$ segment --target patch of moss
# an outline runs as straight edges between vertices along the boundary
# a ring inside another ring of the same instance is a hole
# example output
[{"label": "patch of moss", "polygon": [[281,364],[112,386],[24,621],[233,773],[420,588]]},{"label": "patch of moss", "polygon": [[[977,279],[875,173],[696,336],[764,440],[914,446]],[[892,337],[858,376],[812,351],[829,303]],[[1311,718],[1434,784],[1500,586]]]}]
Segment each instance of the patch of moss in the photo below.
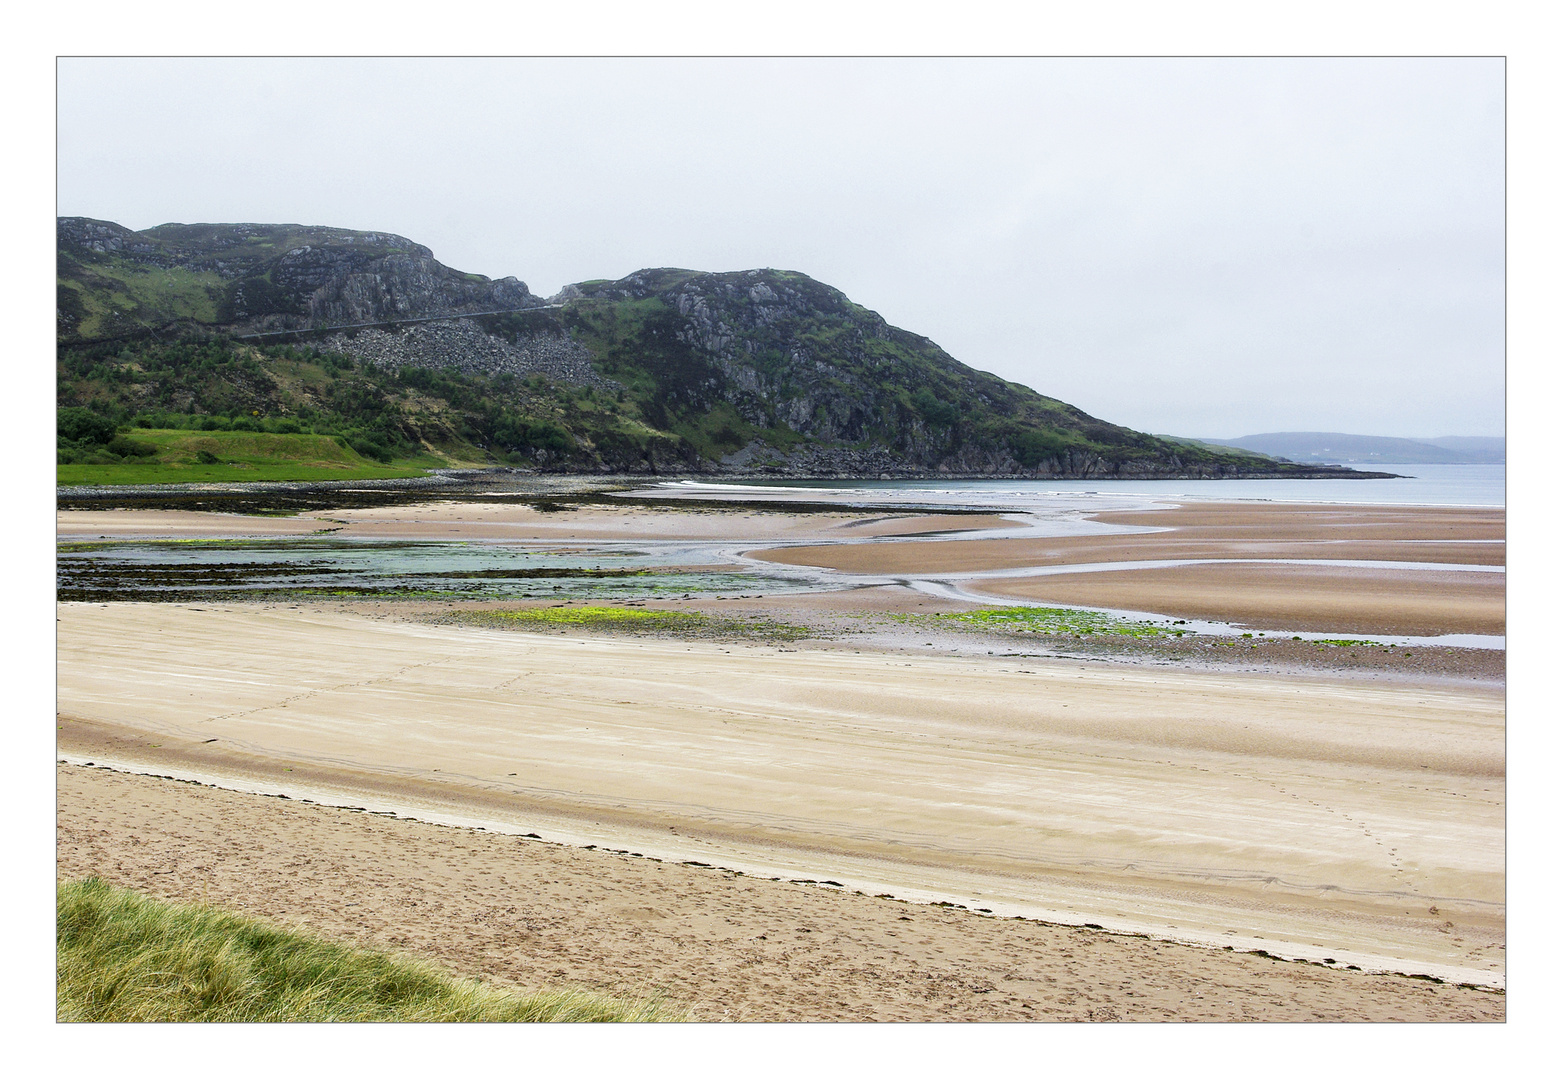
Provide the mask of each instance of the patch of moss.
[{"label": "patch of moss", "polygon": [[641,627],[693,625],[706,617],[694,613],[644,610],[610,606],[583,606],[579,607],[539,608],[492,613],[497,617],[521,623],[599,627],[625,624]]},{"label": "patch of moss", "polygon": [[517,628],[551,628],[588,629],[596,632],[666,635],[688,638],[724,640],[793,641],[812,636],[807,628],[770,619],[718,617],[696,612],[656,610],[600,605],[585,605],[494,611],[461,612],[455,616],[459,621],[484,625]]},{"label": "patch of moss", "polygon": [[927,616],[904,616],[909,619],[933,619],[982,629],[1050,635],[1084,636],[1110,635],[1140,638],[1161,637],[1182,637],[1187,631],[1172,626],[1126,619],[1103,612],[1068,608],[1002,607]]}]

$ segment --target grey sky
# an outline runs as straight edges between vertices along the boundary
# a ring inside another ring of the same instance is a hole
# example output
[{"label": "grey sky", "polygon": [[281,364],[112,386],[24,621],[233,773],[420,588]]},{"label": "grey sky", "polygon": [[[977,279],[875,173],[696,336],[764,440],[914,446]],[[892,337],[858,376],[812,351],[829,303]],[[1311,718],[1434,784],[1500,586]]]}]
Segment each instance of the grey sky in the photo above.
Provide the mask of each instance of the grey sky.
[{"label": "grey sky", "polygon": [[448,266],[498,277],[514,273],[545,296],[568,282],[662,265],[722,270],[767,266],[804,271],[975,365],[1143,431],[1226,437],[1271,430],[1332,430],[1407,437],[1504,433],[1504,69],[1500,60],[91,60],[59,62],[58,209],[142,228],[170,221],[294,222],[394,231],[427,245]]}]

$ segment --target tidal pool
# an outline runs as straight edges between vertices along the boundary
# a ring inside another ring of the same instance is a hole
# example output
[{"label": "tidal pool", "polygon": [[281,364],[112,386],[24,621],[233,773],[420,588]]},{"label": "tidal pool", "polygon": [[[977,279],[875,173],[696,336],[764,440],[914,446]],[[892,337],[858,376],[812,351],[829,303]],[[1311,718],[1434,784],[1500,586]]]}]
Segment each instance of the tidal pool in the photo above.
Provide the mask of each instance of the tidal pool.
[{"label": "tidal pool", "polygon": [[602,598],[624,599],[676,596],[722,596],[803,591],[809,584],[794,575],[710,570],[710,553],[691,549],[583,548],[575,542],[565,550],[450,541],[365,541],[324,538],[289,538],[273,540],[109,541],[57,545],[57,601],[166,601],[315,598],[447,599]]}]

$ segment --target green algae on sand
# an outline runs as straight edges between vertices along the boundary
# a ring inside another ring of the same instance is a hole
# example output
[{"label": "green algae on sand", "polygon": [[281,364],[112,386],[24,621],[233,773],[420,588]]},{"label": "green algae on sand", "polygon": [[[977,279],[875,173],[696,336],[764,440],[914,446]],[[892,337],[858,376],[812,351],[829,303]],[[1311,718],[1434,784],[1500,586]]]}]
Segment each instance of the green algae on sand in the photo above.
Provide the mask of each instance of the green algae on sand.
[{"label": "green algae on sand", "polygon": [[665,634],[685,638],[791,641],[814,636],[807,627],[757,617],[739,618],[713,616],[698,612],[635,608],[599,605],[526,608],[506,611],[477,611],[458,613],[459,621],[519,628],[570,628],[623,633]]}]

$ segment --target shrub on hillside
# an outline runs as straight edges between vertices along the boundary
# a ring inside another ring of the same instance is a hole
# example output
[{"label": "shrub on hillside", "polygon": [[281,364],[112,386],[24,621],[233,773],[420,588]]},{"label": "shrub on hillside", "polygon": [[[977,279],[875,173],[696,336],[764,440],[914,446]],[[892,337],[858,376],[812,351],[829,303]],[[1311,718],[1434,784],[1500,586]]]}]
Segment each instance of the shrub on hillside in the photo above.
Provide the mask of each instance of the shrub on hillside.
[{"label": "shrub on hillside", "polygon": [[84,407],[65,407],[57,409],[57,444],[98,445],[109,444],[118,430],[118,425],[111,420]]},{"label": "shrub on hillside", "polygon": [[157,455],[157,450],[154,446],[131,439],[123,435],[117,435],[105,446],[108,451],[121,457],[150,457]]}]

